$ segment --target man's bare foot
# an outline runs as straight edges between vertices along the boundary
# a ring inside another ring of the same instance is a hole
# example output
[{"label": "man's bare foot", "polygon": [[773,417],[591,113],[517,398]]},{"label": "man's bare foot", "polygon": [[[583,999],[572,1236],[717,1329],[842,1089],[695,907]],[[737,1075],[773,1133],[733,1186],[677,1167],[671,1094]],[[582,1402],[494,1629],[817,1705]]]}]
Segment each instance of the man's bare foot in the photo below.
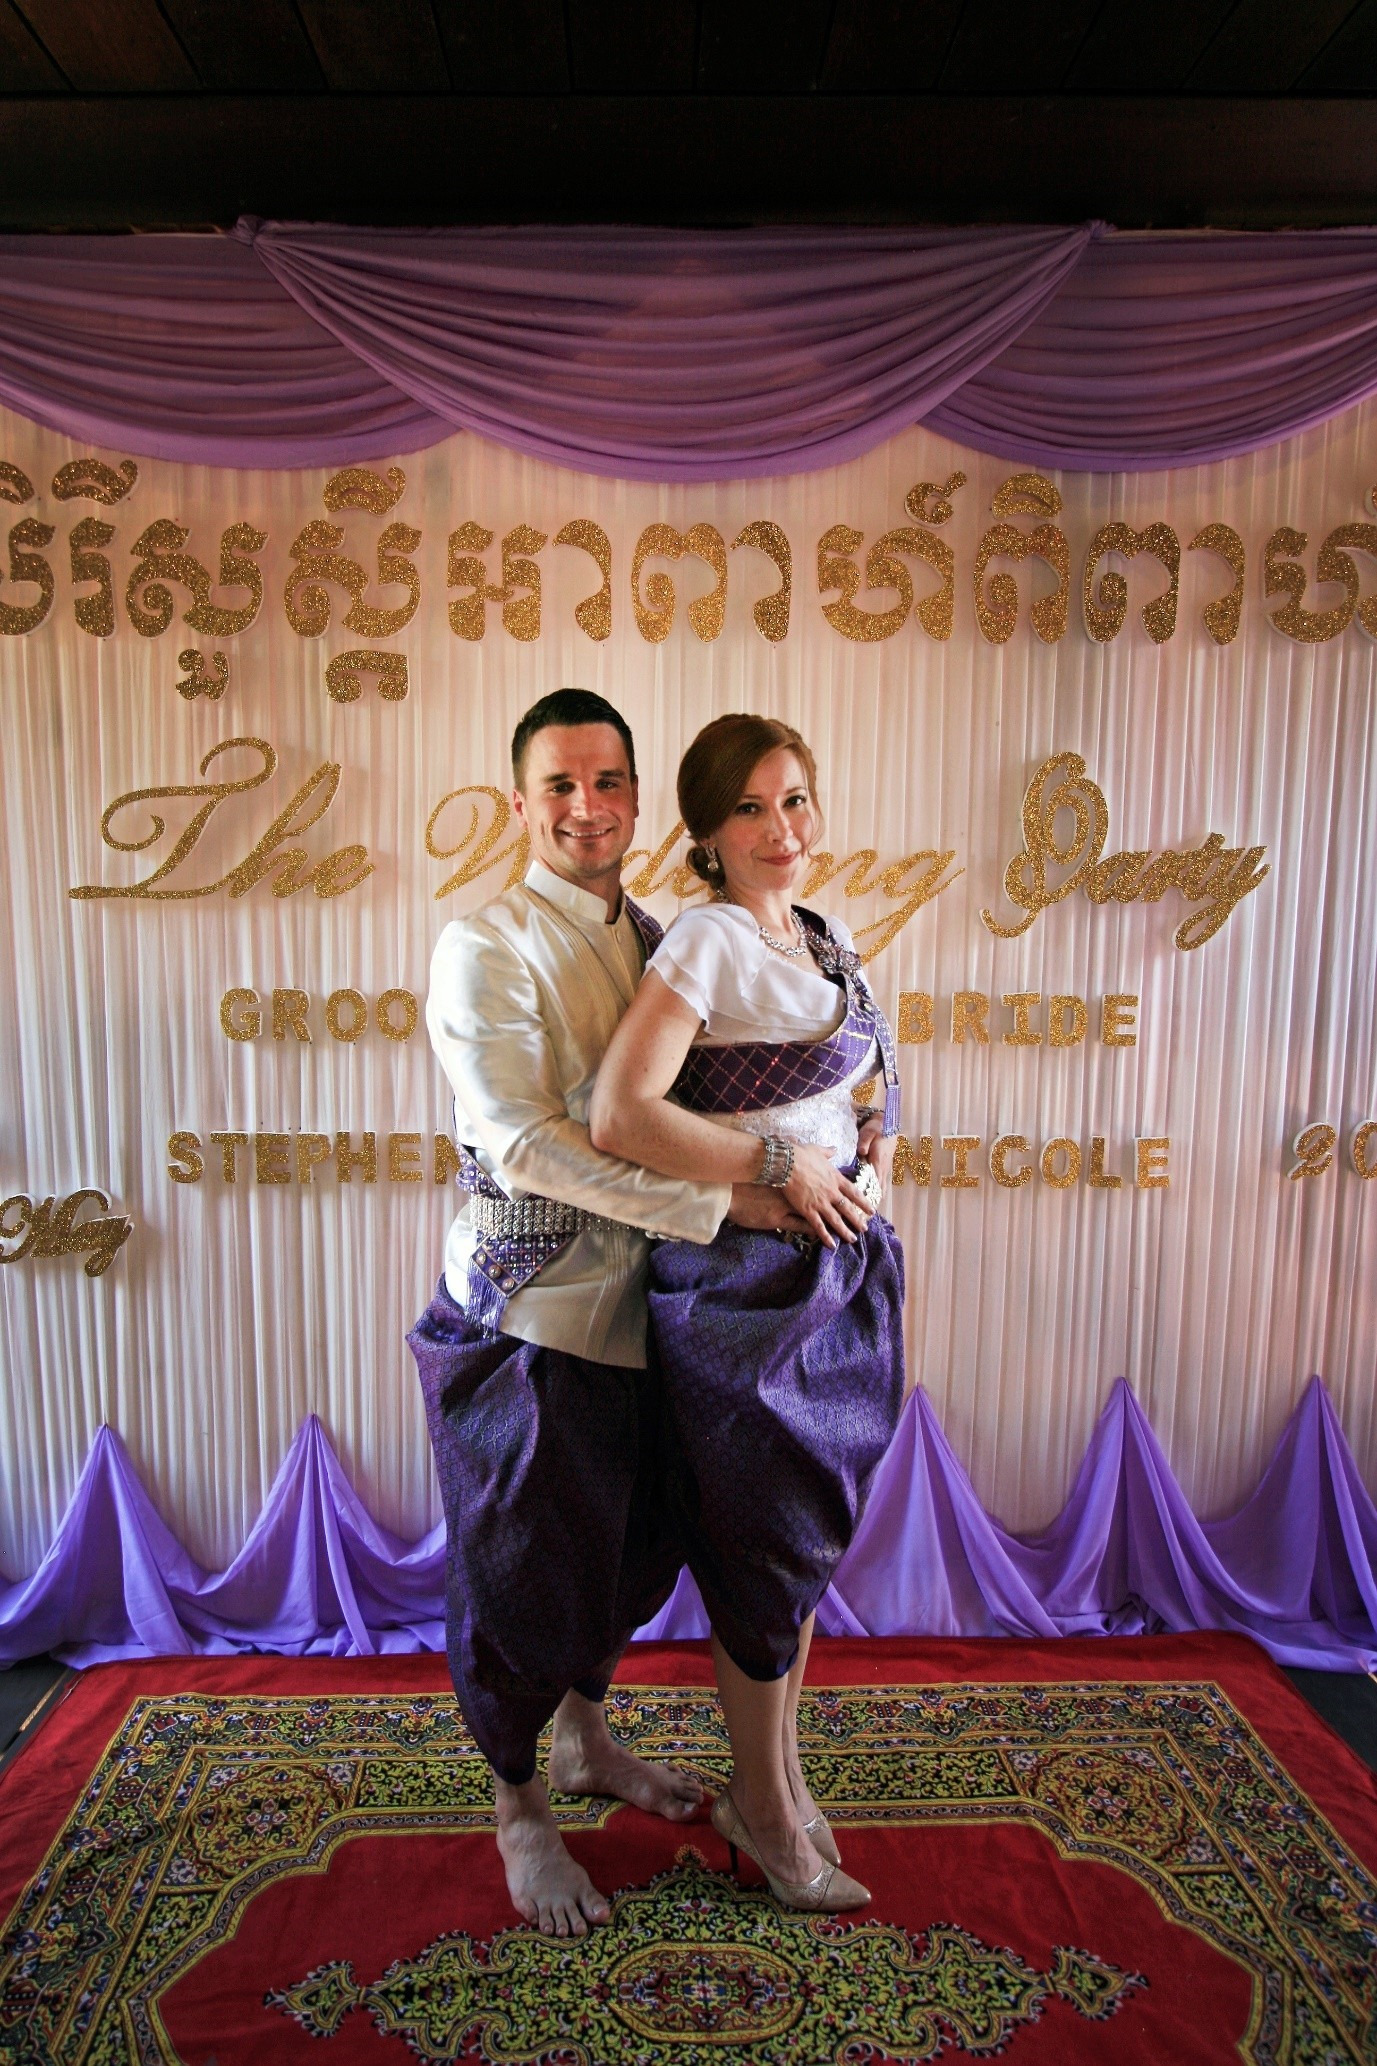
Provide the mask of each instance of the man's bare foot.
[{"label": "man's bare foot", "polygon": [[518,1787],[496,1779],[498,1824],[497,1841],[511,1898],[519,1914],[543,1934],[560,1937],[582,1937],[591,1926],[608,1921],[610,1906],[566,1847],[550,1810],[546,1790],[538,1777]]},{"label": "man's bare foot", "polygon": [[567,1694],[555,1714],[548,1768],[550,1784],[563,1793],[609,1795],[676,1822],[691,1820],[701,1804],[704,1790],[692,1773],[640,1759],[615,1741],[609,1731],[603,1707],[572,1691]]}]

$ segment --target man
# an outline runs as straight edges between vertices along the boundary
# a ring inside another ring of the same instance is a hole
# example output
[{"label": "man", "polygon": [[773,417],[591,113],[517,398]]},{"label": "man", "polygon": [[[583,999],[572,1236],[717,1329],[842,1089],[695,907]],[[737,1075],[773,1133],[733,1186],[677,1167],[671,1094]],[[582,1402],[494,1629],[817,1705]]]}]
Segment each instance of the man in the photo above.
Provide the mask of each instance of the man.
[{"label": "man", "polygon": [[598,695],[562,688],[524,715],[512,740],[514,807],[530,837],[531,863],[523,884],[443,931],[432,961],[427,1027],[453,1088],[469,1200],[449,1231],[442,1284],[412,1334],[447,1517],[447,1649],[460,1707],[494,1774],[500,1851],[517,1911],[547,1934],[580,1935],[610,1912],[602,1896],[564,1846],[536,1769],[536,1736],[553,1714],[549,1777],[560,1791],[611,1794],[674,1820],[693,1816],[702,1791],[690,1774],[640,1761],[612,1740],[602,1701],[626,1639],[669,1595],[680,1561],[658,1481],[660,1410],[646,1363],[645,1276],[650,1234],[707,1244],[727,1214],[757,1227],[785,1223],[780,1193],[670,1180],[592,1149],[586,1121],[596,1070],[660,929],[621,894],[620,872],[639,807],[632,737],[622,717]]}]

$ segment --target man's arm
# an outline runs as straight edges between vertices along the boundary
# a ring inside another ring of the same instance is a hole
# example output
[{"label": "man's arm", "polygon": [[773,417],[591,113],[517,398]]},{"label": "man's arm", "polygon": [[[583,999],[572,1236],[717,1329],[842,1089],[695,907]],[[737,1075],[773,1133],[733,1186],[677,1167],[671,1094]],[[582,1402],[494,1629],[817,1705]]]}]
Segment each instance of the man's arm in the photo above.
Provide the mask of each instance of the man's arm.
[{"label": "man's arm", "polygon": [[587,1127],[569,1116],[535,980],[515,949],[479,921],[446,929],[433,957],[426,1015],[430,1035],[476,1145],[482,1145],[503,1182],[666,1236],[705,1244],[713,1239],[731,1203],[730,1186],[672,1180],[593,1148]]}]

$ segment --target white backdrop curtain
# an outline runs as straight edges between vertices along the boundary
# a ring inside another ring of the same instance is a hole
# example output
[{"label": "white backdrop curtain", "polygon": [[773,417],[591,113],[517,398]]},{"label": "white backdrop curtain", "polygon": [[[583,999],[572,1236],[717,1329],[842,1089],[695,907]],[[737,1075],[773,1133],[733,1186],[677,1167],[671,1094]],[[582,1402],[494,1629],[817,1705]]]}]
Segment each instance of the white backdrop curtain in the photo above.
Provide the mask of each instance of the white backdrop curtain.
[{"label": "white backdrop curtain", "polygon": [[[454,1197],[430,1183],[388,1182],[385,1135],[447,1130],[449,1101],[425,1039],[333,1041],[322,1012],[332,990],[425,992],[429,948],[445,918],[498,890],[504,867],[437,902],[450,864],[426,854],[426,821],[447,790],[507,783],[507,742],[520,711],[560,682],[598,689],[629,717],[641,758],[643,845],[657,847],[674,824],[673,775],[683,745],[715,713],[744,707],[788,718],[817,751],[831,853],[953,850],[960,875],[907,923],[868,971],[887,1010],[908,990],[936,996],[935,1039],[901,1049],[907,1135],[978,1135],[975,1191],[908,1182],[892,1202],[909,1261],[908,1354],[985,1505],[1013,1528],[1035,1529],[1056,1513],[1115,1376],[1128,1377],[1198,1514],[1224,1513],[1250,1491],[1310,1373],[1322,1373],[1369,1486],[1377,1459],[1372,1373],[1377,1191],[1344,1162],[1350,1128],[1377,1113],[1373,962],[1377,923],[1374,649],[1356,624],[1326,644],[1296,644],[1271,626],[1262,591],[1262,544],[1282,524],[1319,538],[1370,513],[1377,411],[1365,404],[1288,444],[1218,465],[1165,474],[1058,476],[1074,571],[1069,632],[1045,646],[1028,626],[1029,563],[1013,639],[992,646],[975,627],[970,568],[1006,465],[914,429],[850,465],[786,480],[666,487],[585,478],[462,436],[402,461],[406,490],[387,518],[345,513],[346,548],[372,569],[384,520],[419,528],[422,606],[390,648],[410,662],[406,700],[328,698],[325,661],[357,640],[334,622],[321,640],[293,632],[282,605],[291,541],[324,510],[325,474],[215,470],[146,460],[130,495],[98,513],[115,526],[117,630],[100,640],[75,624],[65,540],[94,503],[54,501],[47,483],[81,447],[3,415],[3,456],[38,486],[23,514],[55,525],[56,603],[44,624],[0,649],[0,787],[6,831],[0,1193],[40,1198],[98,1185],[136,1225],[107,1274],[89,1280],[76,1258],[28,1259],[1,1269],[0,1570],[15,1577],[38,1564],[102,1421],[117,1428],[170,1526],[205,1566],[223,1565],[243,1541],[303,1415],[317,1412],[372,1513],[409,1538],[438,1513],[419,1400],[403,1335],[433,1286]],[[1187,905],[1058,903],[1019,940],[994,939],[978,913],[1014,916],[1000,890],[1030,776],[1062,750],[1080,753],[1109,805],[1109,851],[1195,846],[1210,832],[1267,849],[1268,877],[1197,952],[1172,944]],[[300,841],[313,861],[349,841],[366,843],[375,874],[345,895],[73,902],[72,885],[133,883],[168,850],[119,855],[101,843],[101,812],[131,789],[192,783],[209,748],[248,734],[275,746],[278,774],[219,811],[181,879],[207,882],[240,860],[321,762],[341,764],[337,799]],[[823,618],[815,575],[817,539],[837,522],[875,536],[902,523],[907,490],[967,471],[945,538],[958,556],[954,636],[851,643]],[[574,605],[597,584],[585,553],[546,548],[541,637],[509,637],[493,604],[481,644],[455,637],[446,618],[446,538],[463,523],[554,531],[580,516],[602,524],[613,545],[613,632],[599,644],[576,627]],[[1165,646],[1150,642],[1137,613],[1163,583],[1156,561],[1132,563],[1128,625],[1108,646],[1087,637],[1078,601],[1080,565],[1091,533],[1112,520],[1171,523],[1184,545],[1207,522],[1231,523],[1248,545],[1247,592],[1238,639],[1215,647],[1200,609],[1228,583],[1213,553],[1183,553],[1180,626]],[[712,582],[699,561],[672,567],[680,609],[662,644],[642,638],[629,605],[631,548],[647,523],[713,523],[728,541],[762,517],[781,525],[795,553],[792,623],[779,645],[758,634],[749,607],[776,579],[759,555],[733,552],[725,630],[704,644],[685,621],[684,599]],[[264,531],[265,603],[254,627],[232,640],[136,634],[122,602],[135,537],[164,516],[190,527],[188,548],[212,569],[227,524]],[[225,1184],[214,1148],[199,1184],[168,1180],[171,1132],[374,1129],[384,1163],[379,1183]],[[983,1156],[1000,1133],[1106,1140],[1121,1191],[993,1184]],[[307,991],[313,1040],[227,1041],[218,1008],[231,986]],[[1002,1045],[1009,992],[1074,993],[1090,1004],[1090,1037],[1066,1050]],[[225,650],[231,679],[220,701],[177,694],[179,649]],[[949,999],[958,989],[993,995],[992,1045],[952,1044]],[[1319,1120],[1340,1131],[1333,1168],[1290,1181],[1292,1135]],[[1138,994],[1138,1045],[1114,1051],[1094,1038],[1105,993]],[[1170,1191],[1132,1188],[1137,1135],[1171,1137]],[[817,901],[861,927],[895,908],[883,893],[844,898],[840,878]]]}]

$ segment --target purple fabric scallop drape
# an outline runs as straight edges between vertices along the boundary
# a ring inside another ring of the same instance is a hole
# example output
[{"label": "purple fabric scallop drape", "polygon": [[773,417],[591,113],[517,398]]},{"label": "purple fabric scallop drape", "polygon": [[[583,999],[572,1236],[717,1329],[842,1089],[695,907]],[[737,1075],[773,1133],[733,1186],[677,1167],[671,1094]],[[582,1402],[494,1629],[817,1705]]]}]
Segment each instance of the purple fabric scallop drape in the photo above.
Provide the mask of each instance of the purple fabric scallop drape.
[{"label": "purple fabric scallop drape", "polygon": [[1243,235],[1117,234],[1099,227],[653,231],[620,228],[394,230],[245,222],[235,237],[0,237],[0,403],[90,444],[221,466],[328,466],[424,448],[462,428],[586,473],[674,481],[785,474],[846,460],[919,420],[969,446],[1041,466],[1133,471],[1198,463],[1278,441],[1377,390],[1377,229]]},{"label": "purple fabric scallop drape", "polygon": [[[986,1514],[923,1392],[913,1394],[877,1477],[860,1531],[818,1610],[822,1630],[843,1635],[1048,1636],[1215,1628],[1253,1635],[1282,1663],[1355,1671],[1377,1666],[1377,1517],[1321,1381],[1314,1378],[1287,1425],[1256,1492],[1233,1517],[1204,1524],[1194,1516],[1138,1404],[1122,1379],[1114,1386],[1061,1515],[1038,1537],[1017,1538]],[[80,1665],[117,1657],[265,1650],[293,1654],[351,1654],[443,1648],[443,1527],[407,1545],[372,1520],[314,1416],[303,1424],[245,1546],[223,1573],[204,1573],[163,1523],[115,1433],[102,1429],[50,1550],[31,1578],[0,1586],[0,1665],[49,1649]],[[642,1637],[706,1635],[702,1601],[686,1571],[672,1599]]]}]

